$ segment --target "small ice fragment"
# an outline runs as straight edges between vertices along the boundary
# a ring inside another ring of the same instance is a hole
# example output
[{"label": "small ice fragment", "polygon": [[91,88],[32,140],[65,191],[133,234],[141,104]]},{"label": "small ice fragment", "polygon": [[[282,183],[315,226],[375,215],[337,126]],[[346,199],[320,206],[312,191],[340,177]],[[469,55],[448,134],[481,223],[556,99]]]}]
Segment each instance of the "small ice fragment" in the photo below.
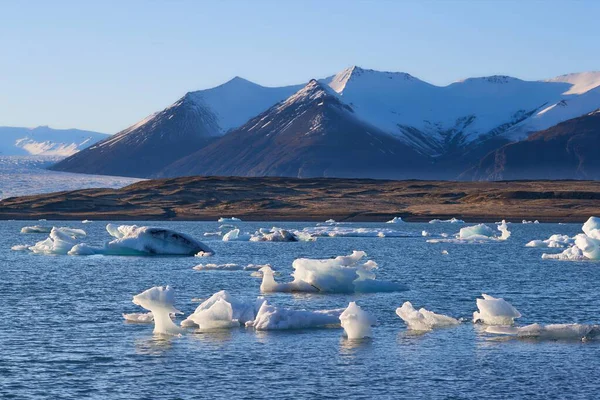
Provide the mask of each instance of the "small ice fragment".
[{"label": "small ice fragment", "polygon": [[181,328],[174,324],[170,317],[170,313],[181,314],[181,312],[174,307],[174,292],[170,286],[161,287],[153,287],[137,295],[133,296],[133,303],[142,307],[147,310],[152,312],[154,319],[154,333],[169,335],[176,335],[182,332]]},{"label": "small ice fragment", "polygon": [[343,309],[323,310],[316,311],[298,310],[293,310],[268,304],[268,302],[263,300],[255,319],[251,321],[246,322],[245,327],[252,327],[256,330],[277,330],[300,329],[316,328],[339,327],[340,320],[339,319]]},{"label": "small ice fragment", "polygon": [[441,254],[444,255],[448,255],[449,254],[447,250],[442,250]]},{"label": "small ice fragment", "polygon": [[376,322],[375,318],[369,313],[364,310],[354,302],[350,302],[348,306],[339,317],[342,326],[348,339],[353,340],[362,339],[373,336],[371,326],[375,324]]},{"label": "small ice fragment", "polygon": [[396,309],[396,313],[407,325],[409,329],[419,331],[427,331],[438,328],[456,325],[460,323],[458,320],[448,316],[434,313],[423,308],[417,311],[408,300],[400,307]]},{"label": "small ice fragment", "polygon": [[149,312],[145,313],[136,313],[122,314],[124,318],[127,322],[140,323],[151,323],[155,320],[154,319],[152,312]]},{"label": "small ice fragment", "polygon": [[477,299],[476,303],[479,311],[473,312],[473,322],[481,322],[488,325],[511,325],[514,323],[514,319],[521,317],[521,315],[518,310],[502,298],[495,298],[486,294],[482,294],[483,299]]},{"label": "small ice fragment", "polygon": [[218,219],[218,222],[221,223],[240,222],[241,222],[241,219],[234,217],[222,217]]},{"label": "small ice fragment", "polygon": [[404,222],[401,217],[394,217],[393,219],[386,222],[386,223],[391,224],[401,223]]}]

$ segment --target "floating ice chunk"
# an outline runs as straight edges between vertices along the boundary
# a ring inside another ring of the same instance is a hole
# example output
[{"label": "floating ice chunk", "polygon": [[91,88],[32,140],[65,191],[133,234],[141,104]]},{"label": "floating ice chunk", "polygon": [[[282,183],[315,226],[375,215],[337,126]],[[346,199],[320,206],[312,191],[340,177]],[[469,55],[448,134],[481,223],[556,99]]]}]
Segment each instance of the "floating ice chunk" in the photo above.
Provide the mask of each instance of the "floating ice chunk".
[{"label": "floating ice chunk", "polygon": [[576,324],[556,324],[542,325],[537,323],[521,327],[510,327],[502,326],[486,327],[486,333],[514,336],[520,338],[530,338],[542,340],[587,340],[596,338],[600,333],[600,326],[596,325]]},{"label": "floating ice chunk", "polygon": [[421,234],[422,234],[423,237],[427,237],[431,235],[430,234],[428,231],[424,230],[423,230]]},{"label": "floating ice chunk", "polygon": [[85,219],[87,220],[83,220],[82,223],[83,224],[89,224],[93,222],[94,221],[89,220]]},{"label": "floating ice chunk", "polygon": [[182,321],[181,326],[186,327],[198,326],[202,329],[226,328],[238,326],[254,319],[263,299],[251,302],[240,301],[234,298],[226,291],[222,290],[214,294],[208,299],[201,303],[192,314]]},{"label": "floating ice chunk", "polygon": [[38,242],[34,245],[29,247],[29,250],[37,254],[57,254],[66,255],[76,243],[77,240],[86,235],[85,231],[80,229],[62,228],[53,227],[48,238],[42,241]]},{"label": "floating ice chunk", "polygon": [[435,219],[434,219],[428,222],[431,224],[440,223],[450,223],[463,224],[464,222],[464,221],[453,217],[453,218],[447,220]]},{"label": "floating ice chunk", "polygon": [[497,229],[501,232],[501,236],[497,239],[502,240],[506,240],[511,236],[511,232],[508,229],[508,228],[507,224],[505,220],[502,220],[501,224],[498,227],[497,225]]},{"label": "floating ice chunk", "polygon": [[211,256],[215,253],[211,252],[201,251],[194,255],[194,257],[198,257],[198,258]]},{"label": "floating ice chunk", "polygon": [[521,315],[518,310],[502,298],[495,298],[486,294],[482,294],[483,299],[477,299],[476,303],[479,310],[473,313],[473,322],[481,322],[488,325],[511,325],[514,323],[514,319],[521,317]]},{"label": "floating ice chunk", "polygon": [[297,232],[296,234],[292,232],[281,228],[274,227],[270,229],[262,228],[256,232],[251,236],[250,241],[258,242],[259,241],[282,242],[296,242],[301,240],[305,241],[314,240],[310,234]]},{"label": "floating ice chunk", "polygon": [[573,247],[568,248],[561,253],[555,254],[548,254],[546,253],[542,254],[542,259],[553,259],[565,261],[582,261],[587,260],[582,251],[576,246],[571,246]]},{"label": "floating ice chunk", "polygon": [[459,232],[459,239],[479,240],[483,239],[484,240],[489,238],[493,236],[493,230],[485,224],[478,224],[478,225],[461,228]]},{"label": "floating ice chunk", "polygon": [[131,225],[126,225],[116,226],[112,224],[108,224],[106,228],[110,235],[116,238],[116,239],[106,244],[104,248],[98,251],[103,254],[119,255],[195,255],[200,252],[209,253],[214,253],[210,248],[201,242],[185,234],[163,228]]},{"label": "floating ice chunk", "polygon": [[594,217],[590,217],[583,226],[582,229],[585,233],[575,236],[573,247],[567,249],[559,254],[543,254],[541,258],[548,259],[571,260],[581,261],[579,260],[600,260],[600,218]]},{"label": "floating ice chunk", "polygon": [[251,237],[249,234],[241,233],[240,234],[240,229],[235,228],[231,230],[224,234],[222,240],[225,241],[249,241]]},{"label": "floating ice chunk", "polygon": [[176,335],[182,332],[181,328],[174,324],[170,317],[170,313],[181,314],[181,312],[174,307],[174,292],[170,286],[162,287],[151,288],[137,295],[133,296],[133,303],[142,307],[147,310],[152,312],[155,324],[153,333],[171,335]]},{"label": "floating ice chunk", "polygon": [[458,320],[448,316],[434,313],[423,308],[417,311],[408,300],[400,307],[396,309],[396,313],[407,325],[409,329],[419,331],[427,331],[438,328],[457,325],[460,323]]},{"label": "floating ice chunk", "polygon": [[297,235],[301,232],[311,235],[313,237],[414,237],[419,236],[413,233],[403,232],[388,228],[358,228],[334,226],[320,226],[316,227],[308,227],[300,231],[293,232]]},{"label": "floating ice chunk", "polygon": [[24,234],[29,234],[46,233],[50,233],[52,229],[52,227],[36,225],[34,226],[28,226],[21,228],[21,233]]},{"label": "floating ice chunk", "polygon": [[376,322],[375,318],[369,313],[364,310],[354,302],[350,302],[348,306],[339,317],[342,326],[348,339],[353,340],[362,339],[373,336],[371,326],[377,323]]},{"label": "floating ice chunk", "polygon": [[202,271],[203,270],[211,270],[230,271],[241,270],[242,268],[240,265],[232,263],[220,264],[208,263],[210,264],[200,264],[193,267],[194,270]]},{"label": "floating ice chunk", "polygon": [[237,222],[241,222],[241,219],[234,217],[222,217],[218,219],[219,224],[220,223],[226,223]]},{"label": "floating ice chunk", "polygon": [[394,217],[393,219],[386,222],[387,223],[389,224],[402,223],[404,222],[401,217]]},{"label": "floating ice chunk", "polygon": [[447,250],[442,250],[441,254],[444,255],[448,255],[449,254]]},{"label": "floating ice chunk", "polygon": [[154,319],[152,312],[147,312],[149,313],[136,313],[122,314],[124,318],[127,322],[140,323],[151,323],[155,320]]},{"label": "floating ice chunk", "polygon": [[342,309],[311,311],[303,310],[293,310],[271,305],[265,300],[260,307],[255,319],[251,321],[246,322],[245,327],[252,327],[256,330],[276,330],[299,329],[317,328],[338,327],[340,322],[339,317],[343,310]]},{"label": "floating ice chunk", "polygon": [[554,234],[545,240],[533,240],[529,242],[524,246],[529,247],[536,247],[557,248],[563,248],[572,245],[576,239],[571,238],[567,235]]},{"label": "floating ice chunk", "polygon": [[315,292],[342,293],[365,292],[387,292],[405,290],[404,286],[395,282],[381,281],[377,280],[374,271],[378,266],[372,259],[365,262],[360,261],[367,255],[362,251],[354,251],[350,256],[341,256],[331,259],[314,259],[300,258],[295,260],[292,265],[294,271],[292,275],[295,279],[289,283],[277,283],[274,279],[272,271],[267,268],[262,268],[263,276],[263,281],[261,285],[261,291],[268,292]]},{"label": "floating ice chunk", "polygon": [[30,246],[28,245],[15,245],[11,247],[11,250],[16,251],[28,251]]},{"label": "floating ice chunk", "polygon": [[539,224],[539,221],[537,220],[533,221],[527,220],[522,220],[522,224]]}]

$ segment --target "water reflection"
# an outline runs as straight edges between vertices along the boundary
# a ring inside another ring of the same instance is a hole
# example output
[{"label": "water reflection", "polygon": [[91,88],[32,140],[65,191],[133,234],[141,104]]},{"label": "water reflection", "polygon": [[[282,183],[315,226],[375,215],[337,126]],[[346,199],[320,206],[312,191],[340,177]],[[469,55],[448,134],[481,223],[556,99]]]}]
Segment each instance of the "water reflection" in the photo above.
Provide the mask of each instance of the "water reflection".
[{"label": "water reflection", "polygon": [[136,339],[134,343],[136,353],[142,355],[160,355],[171,349],[173,341],[179,338],[181,336],[174,336],[158,334],[153,334],[152,336],[141,338]]}]

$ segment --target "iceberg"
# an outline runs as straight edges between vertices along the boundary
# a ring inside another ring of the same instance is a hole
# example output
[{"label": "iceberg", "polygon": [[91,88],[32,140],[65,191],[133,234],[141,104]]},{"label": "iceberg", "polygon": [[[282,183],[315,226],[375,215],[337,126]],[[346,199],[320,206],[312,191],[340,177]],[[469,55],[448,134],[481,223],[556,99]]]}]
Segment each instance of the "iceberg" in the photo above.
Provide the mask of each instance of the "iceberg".
[{"label": "iceberg", "polygon": [[314,237],[394,237],[415,237],[419,236],[413,233],[403,232],[388,228],[358,228],[335,226],[319,226],[315,227],[309,227],[305,228],[301,231],[295,231],[294,234],[304,233]]},{"label": "iceberg", "polygon": [[537,323],[521,327],[510,327],[502,326],[486,327],[486,333],[513,336],[519,338],[535,339],[542,340],[570,340],[585,341],[597,338],[600,334],[600,325],[575,324],[556,324],[542,325]]},{"label": "iceberg", "polygon": [[280,228],[274,227],[270,229],[262,228],[256,232],[251,236],[250,241],[258,242],[259,241],[282,242],[296,242],[301,240],[305,241],[312,240],[312,236],[308,235],[295,234],[290,231]]},{"label": "iceberg", "polygon": [[[508,225],[504,219],[501,224],[497,226],[497,230],[500,231],[500,235],[495,235],[493,229],[484,224],[480,224],[461,228],[459,232],[454,239],[428,239],[426,243],[483,243],[491,241],[502,241],[506,240],[511,236],[511,232],[508,229]],[[440,235],[444,238],[444,233]]]},{"label": "iceberg", "polygon": [[567,235],[553,234],[548,239],[544,240],[533,240],[529,242],[524,246],[528,247],[533,247],[556,248],[562,248],[570,246],[574,244],[575,240]]},{"label": "iceberg", "polygon": [[236,228],[229,231],[223,235],[222,240],[225,241],[249,241],[251,237],[249,234],[243,234],[240,233],[240,229]]},{"label": "iceberg", "polygon": [[29,234],[46,233],[50,233],[52,229],[52,227],[36,225],[32,226],[28,226],[21,228],[21,233],[24,234]]},{"label": "iceberg", "polygon": [[339,317],[341,325],[344,330],[346,335],[349,340],[359,340],[373,336],[371,326],[376,324],[375,318],[369,313],[364,310],[354,302],[350,302],[347,308],[343,311]]},{"label": "iceberg", "polygon": [[179,335],[183,330],[172,322],[170,314],[181,314],[181,312],[174,307],[174,290],[169,286],[161,287],[153,287],[137,295],[133,296],[132,302],[153,313],[154,323],[154,333],[168,335]]},{"label": "iceberg", "polygon": [[222,223],[240,222],[241,222],[241,219],[234,217],[220,217],[217,222]]},{"label": "iceberg", "polygon": [[388,292],[406,290],[404,286],[398,283],[377,280],[374,271],[378,266],[372,259],[365,262],[361,261],[367,254],[363,251],[353,251],[351,255],[338,257],[330,259],[315,259],[301,258],[294,260],[292,266],[294,270],[292,274],[294,281],[287,283],[279,283],[274,280],[273,271],[269,268],[261,268],[263,279],[261,286],[261,292],[311,292],[334,293],[375,292]]},{"label": "iceberg", "polygon": [[73,245],[71,250],[67,252],[70,255],[90,255],[94,254],[115,255],[143,255],[180,255],[193,256],[199,253],[215,254],[209,247],[189,236],[178,232],[163,228],[131,225],[123,225],[117,226],[109,223],[106,227],[107,232],[116,239],[105,244],[104,247],[93,247],[85,244]]},{"label": "iceberg", "polygon": [[208,299],[201,303],[192,314],[182,321],[181,327],[198,327],[202,330],[223,329],[237,327],[255,319],[256,314],[261,305],[264,300],[259,298],[257,301],[251,302],[240,301],[234,298],[226,291],[222,290],[214,294]]},{"label": "iceberg", "polygon": [[586,260],[600,261],[600,218],[595,217],[591,217],[583,224],[582,228],[583,234],[576,235],[574,239],[574,243],[572,247],[568,248],[559,254],[543,254],[541,258],[546,259],[571,260],[579,261]]},{"label": "iceberg", "polygon": [[409,329],[417,331],[427,331],[439,328],[452,326],[460,324],[460,321],[451,317],[444,315],[435,313],[422,308],[417,311],[408,300],[400,307],[396,309],[396,313],[407,325]]},{"label": "iceberg", "polygon": [[48,255],[52,254],[61,255],[66,255],[76,243],[77,240],[86,236],[86,232],[80,229],[75,229],[60,227],[62,228],[53,227],[51,230],[48,238],[42,241],[38,242],[34,245],[27,248],[34,253]]},{"label": "iceberg", "polygon": [[393,219],[386,222],[386,223],[391,224],[402,223],[404,222],[401,217],[394,217]]},{"label": "iceberg", "polygon": [[323,310],[316,311],[298,310],[293,310],[281,307],[272,306],[265,300],[260,307],[254,320],[246,322],[245,326],[249,328],[251,327],[257,330],[280,330],[299,329],[318,328],[339,327],[340,320],[339,319],[343,309]]},{"label": "iceberg", "polygon": [[434,219],[428,222],[431,224],[440,223],[444,223],[463,224],[464,222],[464,221],[453,217],[453,218],[447,220],[435,219]]},{"label": "iceberg", "polygon": [[495,298],[486,294],[482,294],[483,299],[477,299],[476,303],[479,311],[473,312],[473,322],[481,322],[487,325],[511,325],[514,323],[514,319],[521,317],[521,315],[518,310],[502,298]]}]

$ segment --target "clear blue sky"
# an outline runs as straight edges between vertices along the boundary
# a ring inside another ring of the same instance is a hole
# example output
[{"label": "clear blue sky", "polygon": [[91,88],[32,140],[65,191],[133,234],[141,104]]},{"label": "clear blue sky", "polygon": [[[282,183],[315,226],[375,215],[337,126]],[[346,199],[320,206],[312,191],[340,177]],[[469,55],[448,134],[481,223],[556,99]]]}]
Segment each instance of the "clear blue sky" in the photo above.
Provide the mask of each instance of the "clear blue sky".
[{"label": "clear blue sky", "polygon": [[600,70],[600,1],[311,1],[307,0],[189,1],[126,0],[30,1],[0,0],[0,125],[25,126],[48,125],[58,128],[74,127],[113,133],[168,105],[188,91],[211,87],[238,75],[264,85],[298,84],[314,77],[324,77],[352,65],[375,69],[407,72],[432,83],[442,85],[470,76],[506,74],[525,79],[543,79],[570,72]]}]

